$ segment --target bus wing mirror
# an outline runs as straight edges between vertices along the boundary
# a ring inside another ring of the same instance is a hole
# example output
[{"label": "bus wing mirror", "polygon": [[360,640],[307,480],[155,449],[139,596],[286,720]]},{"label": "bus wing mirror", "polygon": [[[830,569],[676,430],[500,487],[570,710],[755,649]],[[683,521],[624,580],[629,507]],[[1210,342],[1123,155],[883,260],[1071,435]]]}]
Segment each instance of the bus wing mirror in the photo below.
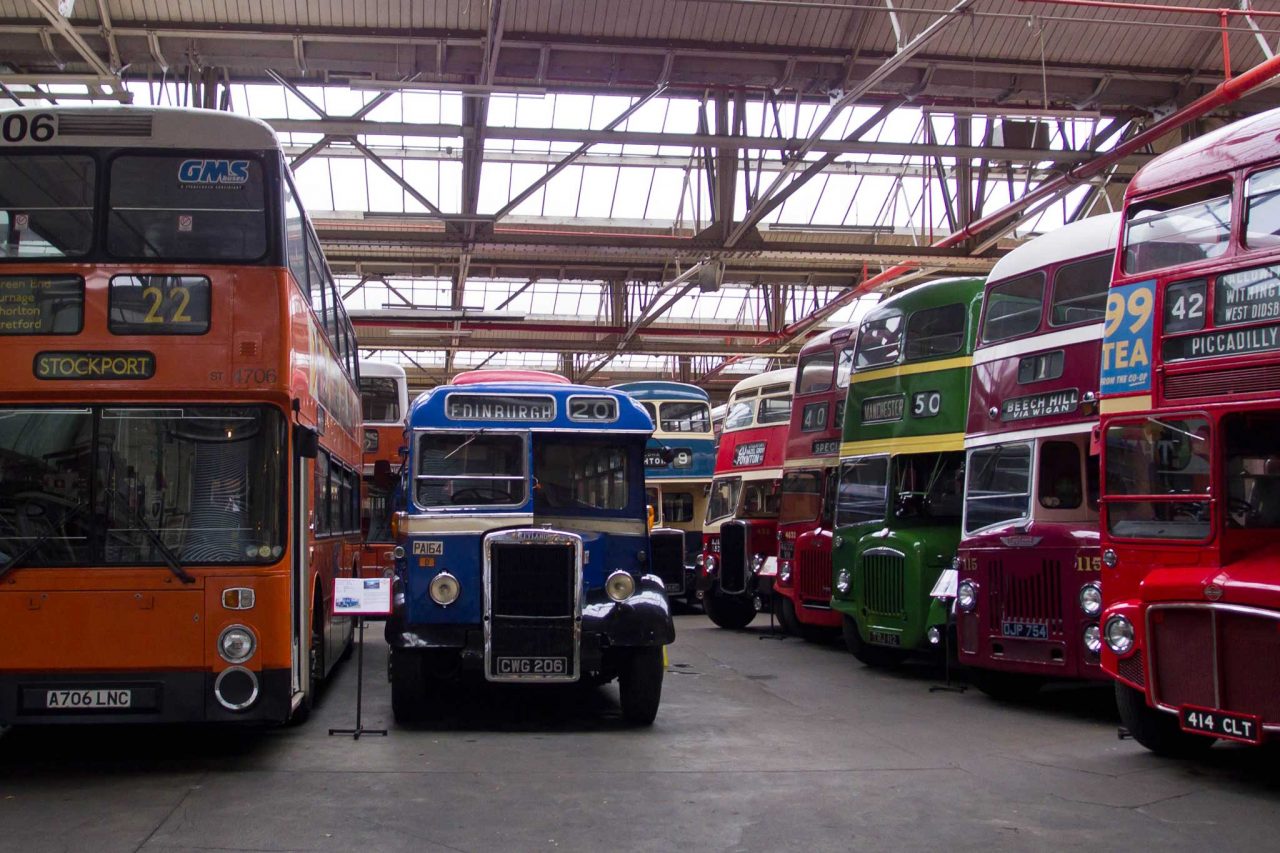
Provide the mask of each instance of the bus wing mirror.
[{"label": "bus wing mirror", "polygon": [[390,462],[385,459],[380,459],[374,462],[373,479],[374,484],[379,490],[388,491],[394,486],[395,479],[392,472]]},{"label": "bus wing mirror", "polygon": [[318,434],[315,430],[299,425],[294,426],[294,442],[296,455],[301,458],[313,459],[317,457],[319,448],[318,443]]},{"label": "bus wing mirror", "polygon": [[409,451],[408,445],[403,445],[399,447],[397,452],[399,457],[403,460],[407,459]]}]

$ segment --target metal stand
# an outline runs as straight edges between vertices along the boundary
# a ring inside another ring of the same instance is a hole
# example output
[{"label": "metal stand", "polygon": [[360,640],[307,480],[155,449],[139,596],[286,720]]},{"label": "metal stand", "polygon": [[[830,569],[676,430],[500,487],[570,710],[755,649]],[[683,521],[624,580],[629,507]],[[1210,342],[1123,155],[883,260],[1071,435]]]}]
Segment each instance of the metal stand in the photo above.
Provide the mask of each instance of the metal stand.
[{"label": "metal stand", "polygon": [[[948,603],[946,610],[946,618],[943,629],[944,675],[944,685],[931,685],[928,692],[953,692],[962,693],[967,690],[967,685],[952,682],[950,664],[950,640],[953,624],[953,610]],[[942,599],[945,603],[948,599]]]},{"label": "metal stand", "polygon": [[[774,616],[774,609],[771,605],[769,608],[769,621],[770,619],[769,633],[759,636],[758,639],[762,639],[785,640],[789,636],[785,630],[779,630],[780,626],[775,625]],[[763,602],[761,609],[763,612]]]},{"label": "metal stand", "polygon": [[357,680],[356,703],[356,719],[355,728],[351,729],[333,728],[329,729],[329,735],[352,735],[353,739],[357,740],[363,735],[387,736],[387,729],[365,729],[362,724],[363,653],[363,645],[364,623],[363,617],[357,615],[356,619],[357,647]]}]

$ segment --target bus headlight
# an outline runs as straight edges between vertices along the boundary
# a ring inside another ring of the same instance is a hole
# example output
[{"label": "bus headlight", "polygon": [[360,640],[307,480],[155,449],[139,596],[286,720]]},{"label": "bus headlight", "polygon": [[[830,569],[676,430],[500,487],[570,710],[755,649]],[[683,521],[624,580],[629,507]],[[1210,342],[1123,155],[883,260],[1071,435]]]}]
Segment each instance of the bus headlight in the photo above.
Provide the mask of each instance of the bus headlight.
[{"label": "bus headlight", "polygon": [[792,574],[792,564],[790,560],[784,560],[779,562],[779,579],[785,583],[790,581]]},{"label": "bus headlight", "polygon": [[396,545],[391,552],[392,559],[399,560],[405,558],[405,550],[401,545]]},{"label": "bus headlight", "polygon": [[1097,617],[1102,611],[1102,596],[1100,586],[1097,582],[1089,582],[1082,586],[1079,595],[1079,603],[1083,613],[1090,617]]},{"label": "bus headlight", "polygon": [[1104,630],[1104,639],[1109,649],[1117,655],[1124,656],[1132,651],[1134,644],[1134,630],[1132,624],[1125,616],[1115,615],[1107,620]]},{"label": "bus headlight", "polygon": [[959,583],[957,589],[957,597],[956,602],[958,607],[965,612],[971,612],[976,606],[976,585],[968,579]]},{"label": "bus headlight", "polygon": [[448,572],[440,572],[431,581],[429,585],[429,595],[436,604],[446,607],[455,602],[460,594],[460,584],[457,578]]},{"label": "bus headlight", "polygon": [[717,566],[717,561],[714,555],[706,555],[704,565],[705,572],[708,576],[716,572]]},{"label": "bus headlight", "polygon": [[606,593],[613,601],[622,602],[633,595],[635,588],[635,581],[631,574],[622,570],[616,570],[608,576],[605,586]]},{"label": "bus headlight", "polygon": [[837,575],[836,588],[837,592],[843,595],[848,593],[851,587],[851,575],[847,570],[841,569]]},{"label": "bus headlight", "polygon": [[751,566],[751,572],[754,574],[758,574],[763,566],[765,561],[764,555],[759,554],[755,554],[752,559]]},{"label": "bus headlight", "polygon": [[1095,623],[1091,623],[1084,628],[1083,635],[1083,642],[1087,650],[1092,654],[1098,654],[1102,647],[1102,637],[1100,627]]},{"label": "bus headlight", "polygon": [[219,636],[217,648],[221,657],[229,663],[238,664],[246,661],[253,656],[256,649],[256,639],[253,633],[248,627],[240,625],[233,625],[224,629]]}]

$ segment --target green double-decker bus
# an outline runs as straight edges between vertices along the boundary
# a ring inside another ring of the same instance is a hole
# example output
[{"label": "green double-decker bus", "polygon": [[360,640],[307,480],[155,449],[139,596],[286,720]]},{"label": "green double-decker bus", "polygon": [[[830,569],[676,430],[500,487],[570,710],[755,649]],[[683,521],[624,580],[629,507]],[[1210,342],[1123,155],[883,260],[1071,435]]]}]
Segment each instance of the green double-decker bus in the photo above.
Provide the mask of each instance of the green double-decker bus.
[{"label": "green double-decker bus", "polygon": [[866,317],[859,329],[845,412],[833,548],[833,608],[842,614],[843,635],[850,650],[865,665],[884,666],[896,663],[912,651],[939,645],[946,629],[945,608],[929,596],[941,572],[951,565],[960,538],[963,497],[964,440],[972,359],[983,290],[983,278],[941,279],[891,296]]}]

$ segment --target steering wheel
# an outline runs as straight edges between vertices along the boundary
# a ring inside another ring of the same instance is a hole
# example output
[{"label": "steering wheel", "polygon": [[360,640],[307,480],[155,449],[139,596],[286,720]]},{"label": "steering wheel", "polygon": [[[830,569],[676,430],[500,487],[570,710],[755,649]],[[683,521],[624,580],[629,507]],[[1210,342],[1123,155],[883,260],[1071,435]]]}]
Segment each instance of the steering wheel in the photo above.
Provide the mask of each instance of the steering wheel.
[{"label": "steering wheel", "polygon": [[[454,492],[451,498],[452,504],[459,504],[477,501],[490,503],[505,502],[511,502],[512,496],[509,491],[493,486],[483,486],[481,487],[471,487]],[[490,498],[485,499],[486,493]]]}]

